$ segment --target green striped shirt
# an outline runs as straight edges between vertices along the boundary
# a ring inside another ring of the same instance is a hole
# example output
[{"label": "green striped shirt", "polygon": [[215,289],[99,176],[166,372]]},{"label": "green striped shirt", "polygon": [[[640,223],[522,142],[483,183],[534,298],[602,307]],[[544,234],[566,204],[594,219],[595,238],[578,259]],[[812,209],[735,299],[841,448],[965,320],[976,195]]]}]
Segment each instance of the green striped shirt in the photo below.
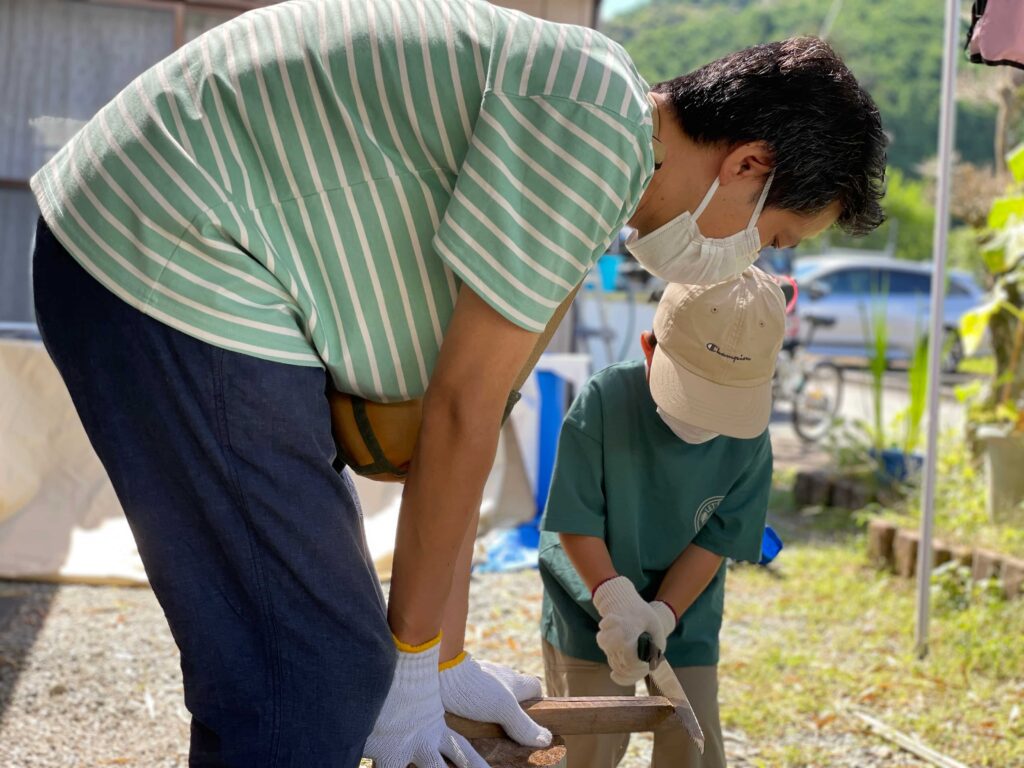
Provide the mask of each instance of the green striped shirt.
[{"label": "green striped shirt", "polygon": [[587,28],[549,23],[477,0],[294,0],[244,14],[198,38],[136,79],[108,104],[31,180],[43,217],[75,258],[108,289],[149,316],[214,345],[280,362],[326,367],[338,389],[382,401],[414,398],[424,393],[461,283],[466,283],[501,314],[524,329],[540,331],[558,304],[581,279],[635,209],[653,171],[648,88],[621,47]]}]

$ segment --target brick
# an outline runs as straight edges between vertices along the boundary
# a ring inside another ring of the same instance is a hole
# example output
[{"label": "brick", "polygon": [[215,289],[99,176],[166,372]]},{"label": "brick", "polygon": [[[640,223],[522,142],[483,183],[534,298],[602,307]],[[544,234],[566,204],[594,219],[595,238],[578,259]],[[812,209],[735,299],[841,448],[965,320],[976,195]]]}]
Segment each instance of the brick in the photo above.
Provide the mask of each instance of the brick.
[{"label": "brick", "polygon": [[839,478],[834,481],[829,499],[829,506],[842,509],[855,510],[865,507],[871,500],[871,494],[866,485],[860,480],[849,478]]},{"label": "brick", "polygon": [[824,506],[828,504],[831,492],[832,480],[828,473],[820,471],[802,471],[797,474],[794,486],[794,503],[799,508],[810,506]]},{"label": "brick", "polygon": [[1024,596],[1024,560],[1004,556],[1001,567],[1003,589],[1007,599],[1014,599],[1018,597]]},{"label": "brick", "polygon": [[874,499],[874,494],[870,486],[863,481],[855,481],[849,493],[850,506],[848,508],[852,510],[859,510],[868,506]]},{"label": "brick", "polygon": [[873,518],[868,524],[868,552],[869,560],[877,567],[881,569],[892,569],[894,562],[893,545],[898,528],[895,523],[881,518]]},{"label": "brick", "polygon": [[1000,568],[1002,561],[1002,556],[998,553],[986,550],[978,549],[974,551],[972,562],[972,579],[975,581],[980,581],[991,578],[998,578],[1000,574]]},{"label": "brick", "polygon": [[898,575],[905,578],[913,578],[916,573],[918,548],[920,538],[918,532],[904,529],[897,532],[894,542],[894,572]]},{"label": "brick", "polygon": [[942,565],[955,559],[952,545],[939,541],[933,541],[933,569]]},{"label": "brick", "polygon": [[953,545],[951,548],[953,559],[957,560],[960,565],[970,568],[973,562],[973,550],[971,547],[958,545]]},{"label": "brick", "polygon": [[797,472],[794,482],[793,489],[794,504],[798,509],[809,505],[808,500],[810,496],[813,473],[802,471]]}]

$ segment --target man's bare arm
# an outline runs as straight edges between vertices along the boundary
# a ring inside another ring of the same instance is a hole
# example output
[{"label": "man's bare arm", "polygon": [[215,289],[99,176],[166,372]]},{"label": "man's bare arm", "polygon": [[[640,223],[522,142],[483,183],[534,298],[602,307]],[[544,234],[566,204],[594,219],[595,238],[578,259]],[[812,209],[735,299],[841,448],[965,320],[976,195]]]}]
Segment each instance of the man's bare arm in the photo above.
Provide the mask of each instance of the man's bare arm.
[{"label": "man's bare arm", "polygon": [[526,361],[538,336],[505,319],[467,286],[462,285],[424,401],[422,427],[403,493],[387,617],[393,633],[404,642],[417,645],[437,636],[459,556],[469,526],[475,524],[483,489],[495,455],[501,419],[514,378]]}]

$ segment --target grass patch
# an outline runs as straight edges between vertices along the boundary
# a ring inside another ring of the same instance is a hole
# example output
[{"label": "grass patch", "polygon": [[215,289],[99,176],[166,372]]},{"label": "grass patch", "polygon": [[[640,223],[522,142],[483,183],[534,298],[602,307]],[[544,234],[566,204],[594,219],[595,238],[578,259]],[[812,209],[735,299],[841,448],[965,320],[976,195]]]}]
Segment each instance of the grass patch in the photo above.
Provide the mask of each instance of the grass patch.
[{"label": "grass patch", "polygon": [[[849,764],[839,758],[850,748],[843,734],[864,734],[865,728],[844,709],[859,706],[893,727],[916,736],[935,749],[973,766],[1024,767],[1024,601],[1005,602],[990,588],[958,593],[945,584],[937,587],[931,631],[931,654],[922,662],[913,656],[914,584],[873,570],[866,562],[864,537],[839,533],[832,542],[816,541],[798,542],[786,547],[773,569],[740,566],[730,574],[720,669],[723,727],[741,730],[756,747],[764,767]],[[881,744],[877,737],[861,735],[857,739]]]}]

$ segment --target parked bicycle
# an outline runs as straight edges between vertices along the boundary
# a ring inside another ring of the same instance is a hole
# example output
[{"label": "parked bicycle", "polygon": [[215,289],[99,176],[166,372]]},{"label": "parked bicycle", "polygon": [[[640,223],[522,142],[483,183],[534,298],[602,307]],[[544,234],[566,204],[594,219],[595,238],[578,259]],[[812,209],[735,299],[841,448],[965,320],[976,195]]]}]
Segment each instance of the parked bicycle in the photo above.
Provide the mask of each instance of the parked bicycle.
[{"label": "parked bicycle", "polygon": [[809,327],[806,338],[793,337],[785,341],[777,363],[773,386],[774,401],[787,401],[791,402],[792,424],[795,432],[803,441],[812,442],[820,440],[832,426],[840,407],[844,386],[844,377],[841,369],[830,361],[812,359],[806,353],[806,348],[810,346],[816,330],[834,325],[836,319],[811,315],[802,315],[799,321]]}]

